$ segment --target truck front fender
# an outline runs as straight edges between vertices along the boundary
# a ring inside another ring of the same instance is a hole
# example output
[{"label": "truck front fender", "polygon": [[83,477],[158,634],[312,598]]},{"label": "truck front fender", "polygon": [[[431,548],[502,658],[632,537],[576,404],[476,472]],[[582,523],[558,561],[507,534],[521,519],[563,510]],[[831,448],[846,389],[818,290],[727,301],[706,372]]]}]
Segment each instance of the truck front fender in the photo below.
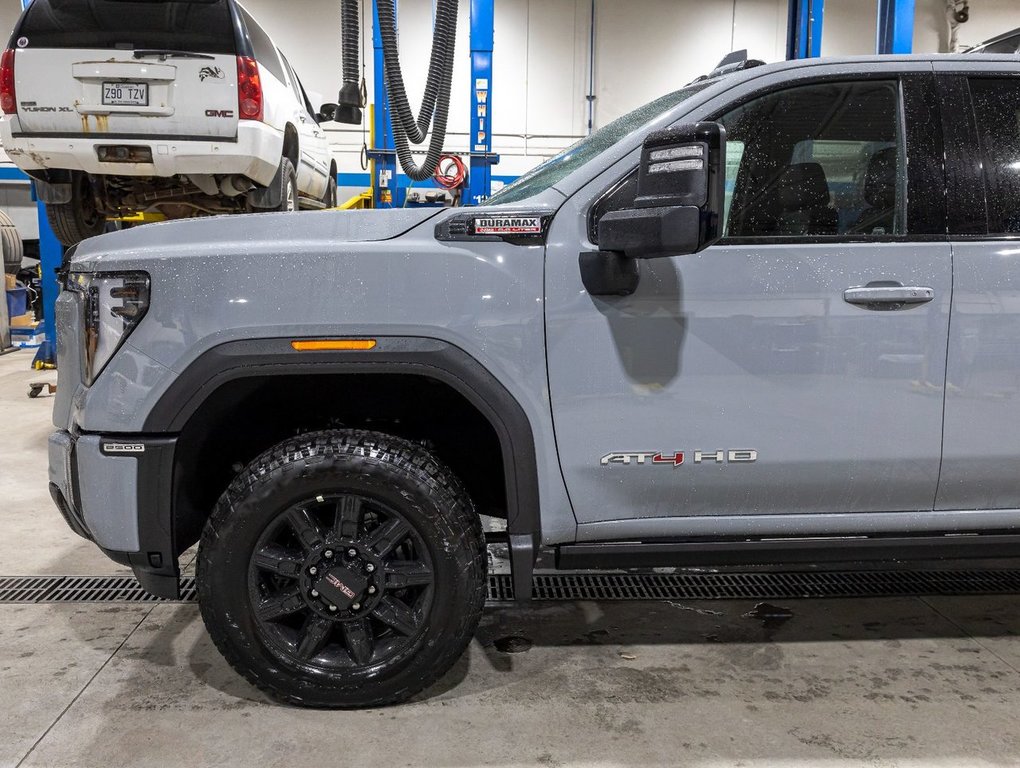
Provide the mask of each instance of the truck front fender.
[{"label": "truck front fender", "polygon": [[403,374],[430,378],[444,383],[462,395],[490,423],[500,442],[507,499],[507,529],[510,541],[516,593],[521,599],[530,595],[532,570],[541,534],[537,461],[532,427],[522,407],[494,375],[462,349],[437,339],[410,337],[381,337],[372,351],[295,351],[289,339],[252,339],[229,342],[210,349],[192,362],[163,394],[145,420],[144,433],[180,433],[205,400],[224,384],[249,377],[350,374]]}]

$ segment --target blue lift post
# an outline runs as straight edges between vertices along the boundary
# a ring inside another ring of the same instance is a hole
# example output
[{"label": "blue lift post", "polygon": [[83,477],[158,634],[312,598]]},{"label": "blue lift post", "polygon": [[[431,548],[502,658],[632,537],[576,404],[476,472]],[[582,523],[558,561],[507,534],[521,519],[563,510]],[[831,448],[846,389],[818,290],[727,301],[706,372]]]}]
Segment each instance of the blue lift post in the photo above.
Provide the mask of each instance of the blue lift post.
[{"label": "blue lift post", "polygon": [[398,196],[397,164],[388,95],[385,83],[385,68],[377,2],[392,2],[396,11],[397,0],[375,0],[372,5],[373,9],[373,30],[374,64],[373,91],[374,105],[371,118],[373,122],[372,139],[373,146],[368,153],[371,164],[373,199],[373,208],[388,208],[399,207],[402,203]]},{"label": "blue lift post", "polygon": [[[37,200],[37,211],[39,235],[40,269],[40,280],[42,291],[44,341],[38,350],[33,361],[33,367],[48,367],[56,364],[56,338],[55,305],[60,289],[57,274],[63,263],[64,248],[58,240],[49,223],[43,202]],[[36,199],[34,184],[33,185],[33,199]]]},{"label": "blue lift post", "polygon": [[[43,311],[43,326],[45,338],[33,361],[33,367],[48,367],[56,364],[56,346],[55,303],[60,289],[56,273],[62,266],[64,249],[56,237],[46,216],[44,204],[36,198],[33,184],[33,197],[37,202],[37,211],[39,235],[40,265]],[[32,0],[21,0],[22,9],[26,8]]]},{"label": "blue lift post", "polygon": [[800,59],[821,56],[822,33],[824,10],[824,0],[790,0],[789,5],[788,33],[787,42],[787,59]]},{"label": "blue lift post", "polygon": [[878,26],[876,46],[877,54],[908,54],[912,52],[915,6],[915,0],[878,0]]},{"label": "blue lift post", "polygon": [[467,195],[467,204],[474,205],[483,201],[491,194],[492,166],[500,160],[492,151],[492,63],[494,32],[494,0],[471,0],[470,5],[471,93],[471,109],[469,119],[469,171]]}]

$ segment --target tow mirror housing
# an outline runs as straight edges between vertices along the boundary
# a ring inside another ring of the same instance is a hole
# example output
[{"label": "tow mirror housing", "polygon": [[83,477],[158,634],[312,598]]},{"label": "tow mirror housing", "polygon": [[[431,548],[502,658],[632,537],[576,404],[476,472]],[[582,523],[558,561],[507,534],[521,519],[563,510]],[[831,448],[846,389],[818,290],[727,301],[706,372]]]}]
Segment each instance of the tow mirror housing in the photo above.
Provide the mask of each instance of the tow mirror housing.
[{"label": "tow mirror housing", "polygon": [[725,175],[725,129],[718,123],[702,122],[678,126],[650,134],[643,143],[636,199],[632,208],[608,212],[600,219],[598,227],[598,251],[582,254],[580,263],[586,290],[595,295],[627,295],[637,288],[638,264],[622,264],[621,260],[656,258],[696,253],[716,242],[721,236]]},{"label": "tow mirror housing", "polygon": [[604,214],[599,224],[599,247],[603,250],[616,251],[632,258],[650,258],[695,253],[719,240],[724,197],[725,163],[725,130],[719,123],[704,122],[692,125],[683,125],[650,134],[644,142],[639,171],[637,194],[633,208]]}]

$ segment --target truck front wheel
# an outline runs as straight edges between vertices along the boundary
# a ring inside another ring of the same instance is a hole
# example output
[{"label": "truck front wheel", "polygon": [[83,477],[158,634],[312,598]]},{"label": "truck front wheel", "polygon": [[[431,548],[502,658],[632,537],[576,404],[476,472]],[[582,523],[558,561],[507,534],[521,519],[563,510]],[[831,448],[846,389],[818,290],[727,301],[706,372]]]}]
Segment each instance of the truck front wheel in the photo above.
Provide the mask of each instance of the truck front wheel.
[{"label": "truck front wheel", "polygon": [[318,707],[369,707],[399,702],[425,689],[448,671],[469,644],[485,601],[486,554],[480,522],[469,497],[453,473],[421,445],[378,433],[336,430],[306,434],[284,442],[261,455],[240,473],[220,499],[202,534],[197,567],[197,582],[202,615],[213,641],[231,665],[253,684],[286,703]]},{"label": "truck front wheel", "polygon": [[106,225],[106,219],[98,210],[92,186],[87,175],[80,172],[73,172],[71,182],[71,200],[66,203],[47,203],[45,207],[48,221],[59,242],[67,247],[75,245],[83,240],[104,233]]}]

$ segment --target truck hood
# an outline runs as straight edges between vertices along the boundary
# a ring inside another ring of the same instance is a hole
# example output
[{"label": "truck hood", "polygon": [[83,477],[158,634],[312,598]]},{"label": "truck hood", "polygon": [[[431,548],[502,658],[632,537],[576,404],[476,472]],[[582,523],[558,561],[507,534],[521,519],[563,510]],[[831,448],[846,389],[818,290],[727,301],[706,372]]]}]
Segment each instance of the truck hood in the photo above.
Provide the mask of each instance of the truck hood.
[{"label": "truck hood", "polygon": [[106,271],[144,268],[145,263],[158,259],[235,255],[240,258],[253,250],[264,250],[267,245],[278,247],[283,261],[288,253],[301,253],[301,242],[315,243],[320,250],[324,242],[336,244],[381,241],[395,238],[449,209],[435,208],[408,209],[289,212],[222,216],[149,224],[88,239],[77,246],[72,261],[72,271]]}]

